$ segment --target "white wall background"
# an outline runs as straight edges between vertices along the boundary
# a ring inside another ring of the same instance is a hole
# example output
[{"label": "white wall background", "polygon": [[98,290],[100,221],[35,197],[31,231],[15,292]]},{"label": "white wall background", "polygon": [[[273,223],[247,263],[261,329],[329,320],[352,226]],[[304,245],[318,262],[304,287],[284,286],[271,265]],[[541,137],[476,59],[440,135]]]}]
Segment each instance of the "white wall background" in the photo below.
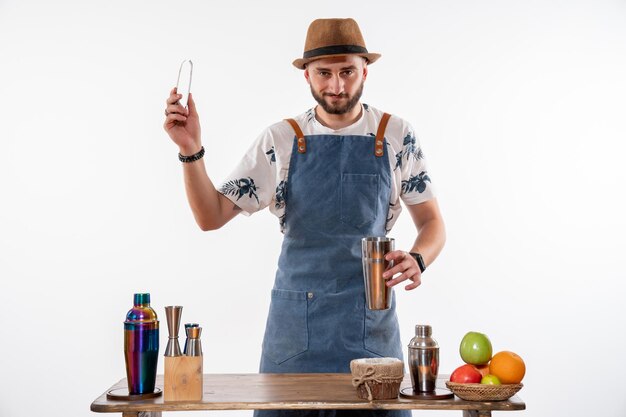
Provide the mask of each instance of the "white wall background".
[{"label": "white wall background", "polygon": [[[135,292],[148,291],[163,321],[165,304],[184,304],[184,321],[199,321],[204,327],[205,372],[255,372],[281,237],[276,219],[266,212],[234,221],[218,232],[204,233],[197,229],[186,203],[176,149],[162,129],[164,101],[175,80],[181,59],[192,58],[195,64],[193,89],[201,116],[208,171],[217,182],[225,177],[263,127],[314,105],[301,72],[289,65],[302,51],[307,26],[313,18],[353,16],[360,23],[370,50],[384,55],[371,69],[363,101],[411,120],[423,143],[448,229],[448,244],[416,292],[399,294],[399,313],[404,343],[409,343],[415,323],[431,323],[441,348],[441,372],[448,373],[461,364],[457,344],[468,330],[488,333],[496,350],[514,350],[526,360],[527,375],[520,395],[528,405],[522,416],[626,416],[626,401],[623,390],[625,328],[624,281],[626,110],[626,3],[622,1],[343,1],[184,2],[164,1],[20,1],[0,0],[0,329],[0,417],[90,415],[89,404],[124,374],[122,322]],[[391,234],[401,248],[409,246],[415,232],[406,212]],[[457,416],[460,412],[425,412],[421,415]]]}]

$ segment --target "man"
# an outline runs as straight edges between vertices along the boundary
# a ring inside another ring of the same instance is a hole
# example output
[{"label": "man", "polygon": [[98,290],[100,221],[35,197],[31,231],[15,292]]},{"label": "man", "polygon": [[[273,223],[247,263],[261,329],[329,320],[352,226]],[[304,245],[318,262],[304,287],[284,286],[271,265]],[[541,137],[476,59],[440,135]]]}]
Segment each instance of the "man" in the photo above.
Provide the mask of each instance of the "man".
[{"label": "man", "polygon": [[[309,27],[303,56],[292,63],[303,71],[313,96],[319,105],[292,119],[274,124],[263,132],[228,179],[217,189],[205,172],[198,117],[192,95],[187,110],[177,103],[180,97],[173,89],[167,101],[165,129],[179,147],[188,199],[196,220],[202,230],[218,229],[240,213],[248,215],[266,207],[278,217],[284,237],[264,338],[260,372],[349,372],[349,361],[355,358],[384,356],[402,358],[402,349],[395,309],[395,297],[389,310],[373,311],[366,308],[361,263],[361,239],[366,236],[384,236],[393,226],[401,209],[400,198],[404,201],[419,232],[414,244],[408,251],[395,250],[385,256],[396,265],[384,274],[390,287],[409,280],[404,289],[411,290],[420,285],[422,272],[437,257],[445,242],[444,226],[431,186],[422,151],[410,125],[399,117],[392,117],[359,101],[369,68],[381,55],[368,52],[357,23],[351,19],[317,19]],[[377,411],[376,415],[398,415],[403,413]],[[335,415],[333,410],[319,414]],[[269,412],[274,415],[287,413]]]}]

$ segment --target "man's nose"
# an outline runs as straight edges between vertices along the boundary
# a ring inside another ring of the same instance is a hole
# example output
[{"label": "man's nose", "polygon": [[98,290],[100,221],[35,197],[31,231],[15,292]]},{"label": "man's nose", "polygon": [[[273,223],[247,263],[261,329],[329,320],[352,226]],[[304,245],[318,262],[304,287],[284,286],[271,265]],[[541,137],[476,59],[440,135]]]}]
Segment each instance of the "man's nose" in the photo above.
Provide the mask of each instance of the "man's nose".
[{"label": "man's nose", "polygon": [[328,88],[329,92],[333,94],[339,94],[343,92],[344,86],[344,82],[342,78],[337,74],[333,75],[329,81]]}]

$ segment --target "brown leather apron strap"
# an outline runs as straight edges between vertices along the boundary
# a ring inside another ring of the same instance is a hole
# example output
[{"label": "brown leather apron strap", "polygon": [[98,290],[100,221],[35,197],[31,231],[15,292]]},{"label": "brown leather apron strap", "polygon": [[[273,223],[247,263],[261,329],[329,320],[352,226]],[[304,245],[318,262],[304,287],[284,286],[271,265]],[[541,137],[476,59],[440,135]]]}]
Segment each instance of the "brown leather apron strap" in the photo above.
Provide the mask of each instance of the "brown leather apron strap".
[{"label": "brown leather apron strap", "polygon": [[375,139],[375,156],[380,157],[384,155],[384,136],[387,124],[391,115],[388,113],[384,113],[381,119]]},{"label": "brown leather apron strap", "polygon": [[305,153],[306,151],[306,141],[302,131],[299,126],[297,122],[293,119],[283,119],[286,121],[291,125],[295,133],[297,138],[298,152],[301,153]]},{"label": "brown leather apron strap", "polygon": [[[389,113],[384,113],[379,124],[378,130],[375,139],[375,156],[380,157],[384,155],[384,136],[387,124],[391,116]],[[297,138],[298,150],[299,153],[306,153],[306,141],[304,135],[297,122],[293,119],[283,119],[290,124],[294,131]]]}]

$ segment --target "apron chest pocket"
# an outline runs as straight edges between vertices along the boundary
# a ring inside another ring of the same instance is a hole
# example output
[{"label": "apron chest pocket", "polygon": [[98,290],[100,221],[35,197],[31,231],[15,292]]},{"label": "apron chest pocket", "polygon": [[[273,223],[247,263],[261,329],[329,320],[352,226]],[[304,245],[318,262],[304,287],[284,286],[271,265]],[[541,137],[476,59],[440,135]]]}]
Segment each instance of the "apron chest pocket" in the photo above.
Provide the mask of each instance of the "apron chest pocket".
[{"label": "apron chest pocket", "polygon": [[269,313],[263,344],[263,354],[274,363],[280,364],[293,357],[304,352],[308,349],[307,292],[278,289],[273,289]]},{"label": "apron chest pocket", "polygon": [[341,222],[359,228],[370,225],[375,221],[377,214],[379,183],[379,174],[361,174],[343,173],[341,183]]}]

